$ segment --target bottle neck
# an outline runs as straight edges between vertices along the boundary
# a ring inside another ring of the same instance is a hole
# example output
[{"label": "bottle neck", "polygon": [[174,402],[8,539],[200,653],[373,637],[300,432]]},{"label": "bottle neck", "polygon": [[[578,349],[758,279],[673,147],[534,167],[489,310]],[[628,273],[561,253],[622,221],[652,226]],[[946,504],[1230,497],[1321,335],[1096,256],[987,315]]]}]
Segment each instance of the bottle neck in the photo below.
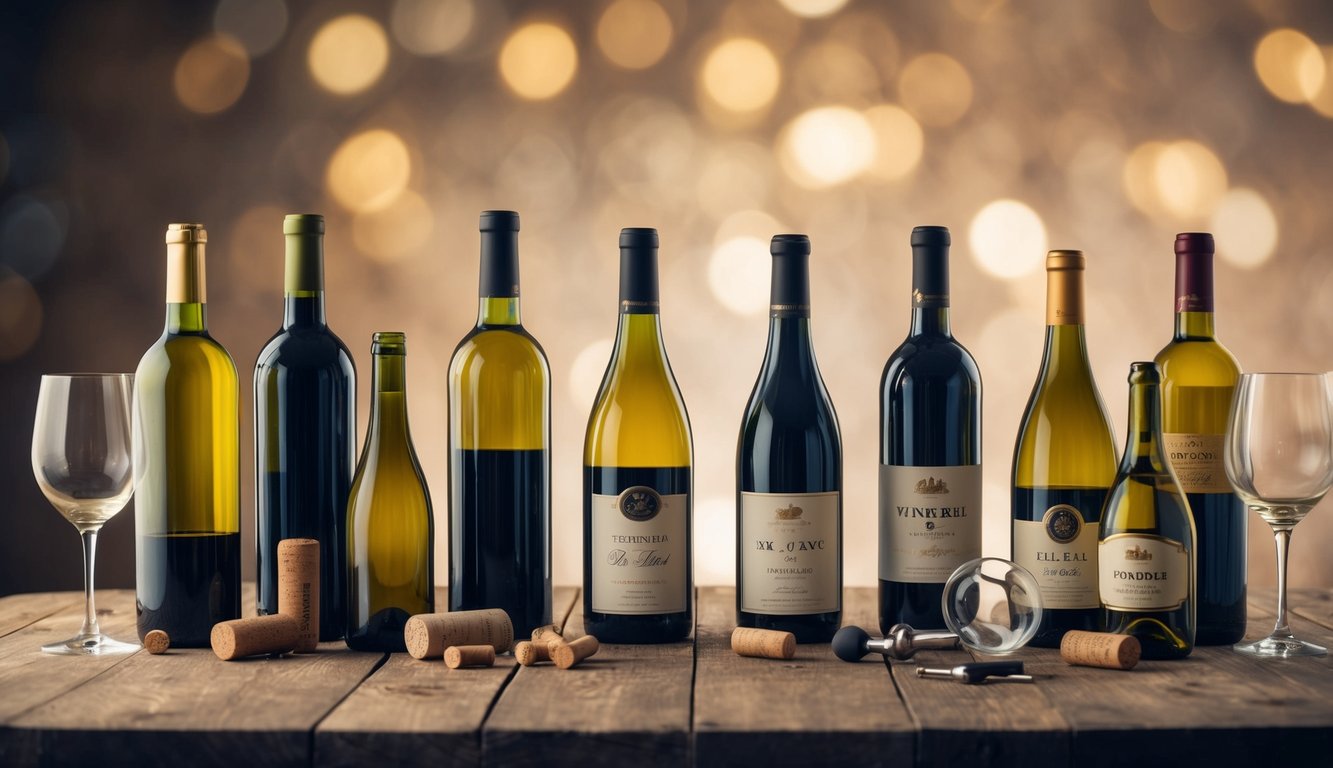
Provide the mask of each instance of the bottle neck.
[{"label": "bottle neck", "polygon": [[1194,340],[1213,340],[1215,336],[1215,317],[1213,312],[1177,312],[1175,320],[1175,340],[1179,341]]},{"label": "bottle neck", "polygon": [[1176,313],[1175,340],[1211,340],[1214,336],[1213,258],[1210,252],[1188,252],[1177,254],[1175,290],[1176,296]]},{"label": "bottle neck", "polygon": [[1126,446],[1121,469],[1127,471],[1137,468],[1162,467],[1164,463],[1161,452],[1160,413],[1160,395],[1158,382],[1144,380],[1130,383],[1130,404]]},{"label": "bottle neck", "polygon": [[519,271],[517,241],[517,231],[505,229],[495,230],[482,230],[481,238],[478,326],[514,326],[521,324],[519,298]]},{"label": "bottle neck", "polygon": [[1049,380],[1065,374],[1086,376],[1091,381],[1091,368],[1086,349],[1085,328],[1082,324],[1060,324],[1047,326],[1045,345],[1042,366],[1043,377]]},{"label": "bottle neck", "polygon": [[620,308],[623,326],[624,315],[649,314],[656,316],[660,309],[657,261],[657,249],[653,247],[622,247],[620,251]]},{"label": "bottle neck", "polygon": [[190,302],[186,303],[167,303],[166,312],[165,329],[169,334],[196,333],[205,333],[207,329],[207,320],[206,305],[201,302]]},{"label": "bottle neck", "polygon": [[168,333],[202,333],[207,331],[206,308],[205,244],[201,242],[178,242],[167,244],[166,329]]},{"label": "bottle neck", "polygon": [[951,335],[950,313],[949,250],[947,245],[933,244],[913,246],[913,278],[911,335]]},{"label": "bottle neck", "polygon": [[810,326],[811,305],[809,284],[808,253],[775,253],[772,262],[769,335],[764,367],[767,372],[781,366],[794,365],[806,370],[813,359],[813,348]]},{"label": "bottle neck", "polygon": [[375,354],[372,378],[373,397],[370,417],[369,440],[379,440],[386,436],[407,436],[405,355],[399,354]]},{"label": "bottle neck", "polygon": [[284,318],[284,328],[305,325],[326,325],[324,293],[323,258],[323,239],[321,234],[304,232],[285,235]]}]

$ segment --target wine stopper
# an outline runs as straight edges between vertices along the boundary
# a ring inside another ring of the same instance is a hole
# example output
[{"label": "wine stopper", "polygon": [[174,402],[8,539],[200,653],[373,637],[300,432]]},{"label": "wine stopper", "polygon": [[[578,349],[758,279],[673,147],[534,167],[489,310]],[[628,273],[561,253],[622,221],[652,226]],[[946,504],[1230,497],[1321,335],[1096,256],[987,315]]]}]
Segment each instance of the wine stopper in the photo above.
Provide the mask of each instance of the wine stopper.
[{"label": "wine stopper", "polygon": [[954,650],[960,647],[959,637],[953,633],[942,630],[919,631],[906,624],[898,624],[891,627],[888,636],[882,639],[873,639],[865,630],[855,626],[844,627],[837,632],[831,643],[836,656],[844,661],[854,663],[869,653],[876,652],[893,659],[902,660],[910,659],[918,650]]}]

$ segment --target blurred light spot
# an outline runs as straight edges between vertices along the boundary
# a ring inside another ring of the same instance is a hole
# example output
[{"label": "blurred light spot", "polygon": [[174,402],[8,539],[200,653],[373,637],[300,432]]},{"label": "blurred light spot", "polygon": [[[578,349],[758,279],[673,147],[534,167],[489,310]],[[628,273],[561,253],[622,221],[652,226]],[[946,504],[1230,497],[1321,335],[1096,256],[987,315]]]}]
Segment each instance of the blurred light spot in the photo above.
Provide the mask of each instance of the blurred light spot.
[{"label": "blurred light spot", "polygon": [[1168,211],[1183,218],[1204,216],[1211,212],[1227,188],[1227,174],[1221,162],[1213,152],[1201,144],[1191,141],[1181,141],[1167,145],[1157,157],[1155,173],[1159,196]]},{"label": "blurred light spot", "polygon": [[822,100],[861,103],[877,101],[882,90],[879,73],[868,57],[855,48],[840,42],[828,42],[811,47],[792,67],[793,90],[802,103],[816,103]]},{"label": "blurred light spot", "polygon": [[756,315],[765,311],[770,302],[769,281],[763,277],[771,270],[768,238],[742,236],[727,240],[715,247],[709,262],[708,278],[710,287],[715,297],[722,306],[738,315]]},{"label": "blurred light spot", "polygon": [[864,114],[876,138],[876,148],[873,161],[869,169],[870,176],[885,180],[897,180],[906,177],[917,167],[923,155],[924,139],[923,131],[917,121],[905,110],[895,105],[885,104],[870,108]]},{"label": "blurred light spot", "polygon": [[496,190],[502,195],[507,205],[513,205],[533,222],[540,215],[555,216],[565,213],[577,201],[577,195],[570,193],[578,188],[579,178],[566,146],[554,137],[540,133],[529,133],[517,142],[495,169],[492,179]]},{"label": "blurred light spot", "polygon": [[273,49],[282,38],[286,30],[288,22],[288,12],[284,0],[220,0],[214,14],[214,28],[217,32],[231,36],[241,43],[250,56],[255,57],[262,55]]},{"label": "blurred light spot", "polygon": [[638,98],[627,102],[602,120],[607,136],[598,141],[602,148],[597,158],[598,171],[623,194],[649,201],[663,208],[689,203],[689,186],[696,178],[694,150],[696,138],[689,118],[671,101],[655,98]]},{"label": "blurred light spot", "polygon": [[796,15],[809,18],[823,17],[835,13],[847,4],[848,0],[779,0],[783,6]]},{"label": "blurred light spot", "polygon": [[582,349],[574,359],[570,369],[569,379],[571,398],[576,406],[578,413],[585,413],[591,410],[614,348],[614,339],[604,338],[593,342]]},{"label": "blurred light spot", "polygon": [[518,29],[506,40],[500,52],[499,65],[501,74],[507,85],[520,97],[532,100],[548,99],[562,92],[573,79],[578,65],[577,51],[569,34],[561,27],[548,23],[540,22],[529,24]]},{"label": "blurred light spot", "polygon": [[712,50],[706,58],[701,73],[701,81],[705,93],[716,105],[733,112],[754,112],[767,106],[776,95],[780,81],[780,64],[768,47],[751,38],[733,38],[722,43]]},{"label": "blurred light spot", "polygon": [[754,142],[731,142],[713,148],[703,156],[696,183],[698,208],[712,215],[725,215],[730,209],[760,207],[768,200],[775,172],[771,150]]},{"label": "blurred light spot", "polygon": [[225,241],[229,256],[223,263],[227,273],[227,279],[242,288],[276,294],[281,287],[284,268],[284,249],[281,233],[285,209],[272,205],[259,205],[247,209],[237,217]]},{"label": "blurred light spot", "polygon": [[54,265],[65,239],[62,210],[58,212],[47,203],[24,195],[12,197],[0,210],[0,262],[28,281],[38,280]]},{"label": "blurred light spot", "polygon": [[394,263],[413,253],[428,241],[433,231],[434,221],[430,208],[422,197],[413,190],[407,189],[397,196],[388,207],[356,214],[352,223],[353,241],[359,250],[376,261],[384,263]]},{"label": "blurred light spot", "polygon": [[1238,267],[1252,269],[1260,266],[1269,261],[1274,253],[1279,237],[1277,221],[1273,211],[1263,196],[1249,188],[1235,188],[1228,192],[1221,200],[1211,218],[1210,226],[1216,238],[1218,256],[1225,261]]},{"label": "blurred light spot", "polygon": [[991,202],[981,209],[972,220],[969,230],[969,241],[974,259],[983,270],[996,277],[1014,279],[1027,275],[1042,265],[1047,251],[1047,234],[1041,218],[1032,208],[1017,200],[1004,199]]},{"label": "blurred light spot", "polygon": [[[760,210],[744,210],[729,215],[720,224],[714,236],[713,245],[718,246],[729,240],[745,237],[759,240],[765,243],[765,253],[767,253],[767,245],[772,235],[785,231],[786,227],[770,214]],[[766,287],[768,281],[763,281]]]},{"label": "blurred light spot", "polygon": [[308,51],[308,63],[312,76],[322,88],[339,95],[352,95],[370,88],[383,74],[388,64],[389,48],[386,35],[379,23],[362,14],[347,14],[328,21],[314,35]]},{"label": "blurred light spot", "polygon": [[1161,206],[1157,191],[1157,165],[1158,159],[1168,145],[1164,142],[1152,141],[1141,144],[1133,149],[1126,159],[1122,175],[1122,185],[1126,195],[1134,206],[1144,212],[1157,212]]},{"label": "blurred light spot", "polygon": [[40,335],[43,319],[43,307],[39,296],[31,284],[21,276],[7,270],[0,269],[0,361],[9,361],[19,358],[32,348]]},{"label": "blurred light spot", "polygon": [[724,497],[708,497],[696,501],[694,509],[694,577],[698,584],[732,584],[736,577],[736,512],[735,501]]},{"label": "blurred light spot", "polygon": [[907,63],[899,77],[899,95],[904,106],[923,123],[932,126],[944,126],[954,123],[967,111],[972,102],[973,90],[971,79],[967,71],[957,60],[943,53],[927,53],[916,57]]},{"label": "blurred light spot", "polygon": [[975,22],[986,22],[994,19],[1007,4],[1009,0],[951,0],[951,4],[955,12],[967,20]]},{"label": "blurred light spot", "polygon": [[1297,103],[1309,102],[1320,90],[1326,75],[1325,59],[1317,45],[1305,34],[1290,28],[1274,30],[1264,36],[1256,47],[1254,54],[1254,66],[1259,79],[1272,95],[1283,101]]},{"label": "blurred light spot", "polygon": [[390,27],[395,38],[404,48],[415,54],[425,56],[439,56],[453,51],[466,41],[473,31],[476,20],[476,11],[472,0],[397,0],[394,4],[390,20]]},{"label": "blurred light spot", "polygon": [[876,136],[867,117],[848,107],[818,107],[803,113],[785,127],[781,138],[783,164],[789,175],[802,186],[816,188],[838,184],[849,180],[868,169],[876,158]]},{"label": "blurred light spot", "polygon": [[[1326,75],[1318,92],[1312,97],[1310,102],[1313,109],[1324,117],[1333,118],[1333,46],[1327,46],[1320,49],[1325,60],[1325,69]],[[4,173],[0,170],[0,180]]]},{"label": "blurred light spot", "polygon": [[1173,31],[1186,34],[1192,34],[1204,31],[1213,25],[1216,20],[1216,3],[1212,0],[1150,0],[1150,6],[1154,15],[1162,25]]},{"label": "blurred light spot", "polygon": [[672,40],[673,30],[670,18],[662,6],[652,0],[615,0],[603,13],[597,25],[596,33],[599,46],[610,62],[627,69],[644,69],[657,63],[667,51]]},{"label": "blurred light spot", "polygon": [[233,105],[244,92],[250,72],[249,59],[243,46],[235,39],[226,35],[216,34],[193,43],[178,60],[174,73],[174,89],[178,99],[188,110],[201,114],[214,114],[225,110]]},{"label": "blurred light spot", "polygon": [[383,209],[392,203],[406,187],[411,177],[411,161],[407,147],[399,136],[385,129],[373,129],[351,136],[335,151],[326,170],[326,182],[330,191],[339,204],[352,211],[365,212]]}]

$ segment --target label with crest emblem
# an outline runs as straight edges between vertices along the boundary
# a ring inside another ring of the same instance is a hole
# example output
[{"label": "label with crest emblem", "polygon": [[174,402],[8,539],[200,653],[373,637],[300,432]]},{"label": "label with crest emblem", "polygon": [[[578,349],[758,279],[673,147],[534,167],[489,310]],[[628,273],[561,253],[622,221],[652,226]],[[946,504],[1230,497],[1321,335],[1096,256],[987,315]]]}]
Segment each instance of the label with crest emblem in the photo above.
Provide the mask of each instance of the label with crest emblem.
[{"label": "label with crest emblem", "polygon": [[944,583],[960,564],[981,556],[981,465],[931,467],[880,465],[879,576],[880,580],[907,583]]},{"label": "label with crest emblem", "polygon": [[738,586],[742,611],[770,615],[801,615],[833,612],[840,609],[840,494],[836,492],[781,494],[743,492],[741,501],[742,541],[740,582]]},{"label": "label with crest emblem", "polygon": [[592,524],[591,593],[593,610],[600,613],[634,615],[680,613],[688,606],[686,535],[688,498],[686,494],[662,494],[648,486],[631,486],[617,495],[592,494]]}]

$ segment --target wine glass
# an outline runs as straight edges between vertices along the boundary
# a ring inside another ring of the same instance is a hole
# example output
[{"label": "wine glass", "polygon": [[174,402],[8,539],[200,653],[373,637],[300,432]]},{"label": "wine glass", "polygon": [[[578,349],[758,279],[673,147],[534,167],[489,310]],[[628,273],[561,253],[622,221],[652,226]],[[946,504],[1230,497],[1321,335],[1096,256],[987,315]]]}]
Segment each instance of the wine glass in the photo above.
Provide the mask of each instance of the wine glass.
[{"label": "wine glass", "polygon": [[133,377],[129,374],[42,375],[37,405],[32,446],[32,466],[37,483],[48,500],[79,532],[83,542],[85,597],[85,615],[81,631],[71,639],[42,646],[43,652],[68,655],[104,655],[130,653],[139,649],[139,644],[119,642],[101,633],[94,604],[94,569],[97,535],[102,525],[124,507],[133,493],[130,406]]},{"label": "wine glass", "polygon": [[1274,631],[1262,640],[1234,645],[1235,651],[1262,657],[1320,656],[1327,653],[1326,648],[1294,638],[1287,621],[1287,565],[1291,531],[1333,486],[1333,391],[1323,374],[1259,373],[1242,375],[1234,396],[1228,429],[1224,461],[1228,478],[1246,505],[1268,523],[1274,532],[1277,552],[1278,606]]}]

